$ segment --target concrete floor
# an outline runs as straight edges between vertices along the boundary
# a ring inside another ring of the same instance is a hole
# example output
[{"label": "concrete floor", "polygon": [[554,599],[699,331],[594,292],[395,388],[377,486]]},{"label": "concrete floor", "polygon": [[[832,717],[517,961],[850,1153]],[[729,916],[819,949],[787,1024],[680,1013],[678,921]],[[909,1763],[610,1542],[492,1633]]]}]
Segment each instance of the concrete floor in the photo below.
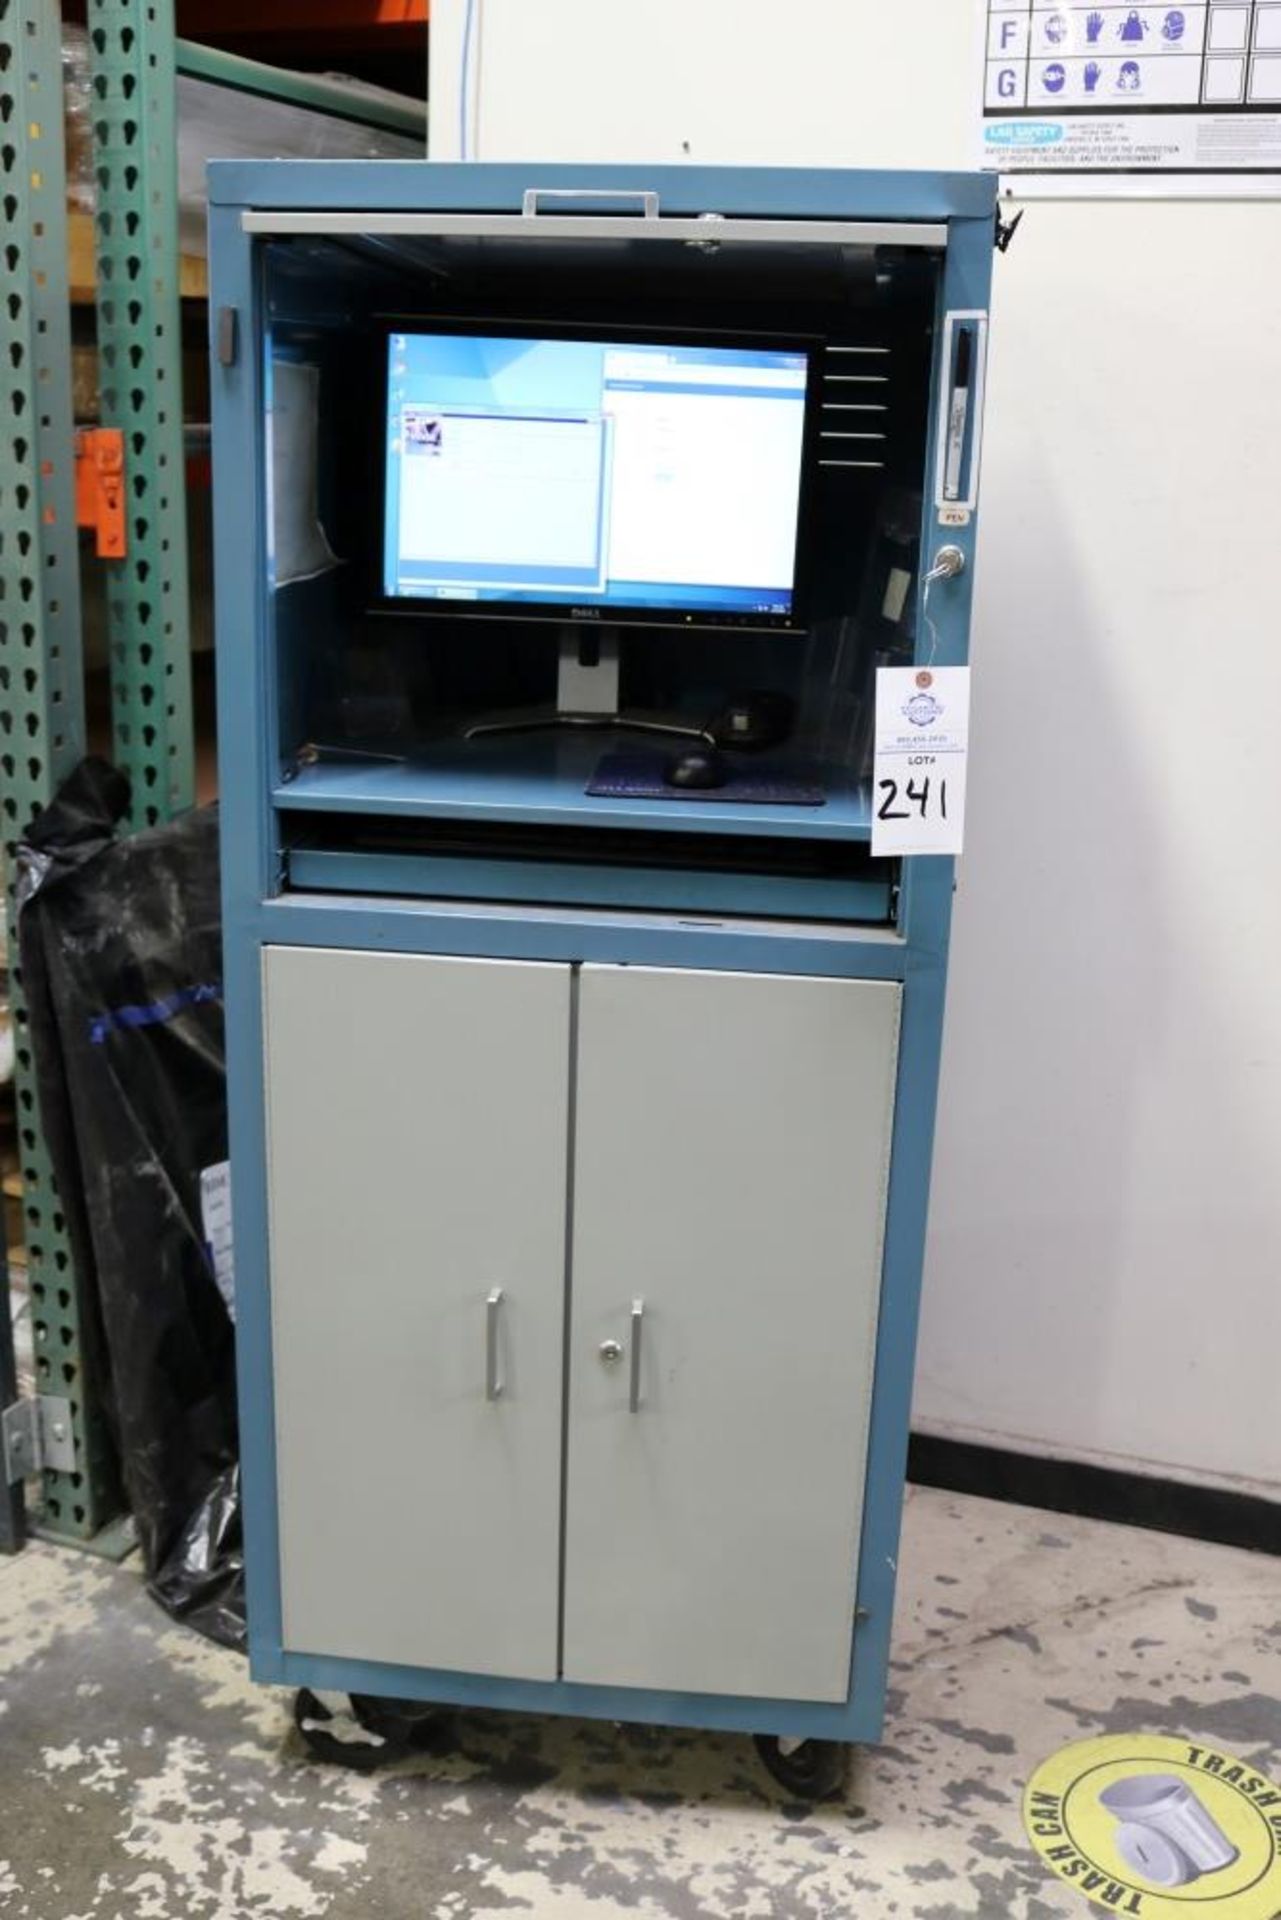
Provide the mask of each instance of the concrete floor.
[{"label": "concrete floor", "polygon": [[883,1747],[856,1755],[844,1803],[787,1806],[763,1775],[747,1739],[484,1715],[460,1719],[457,1752],[418,1759],[388,1774],[358,1776],[313,1764],[292,1732],[289,1696],[249,1685],[243,1662],[169,1623],[146,1597],[136,1570],[37,1545],[0,1568],[0,1910],[7,1920],[458,1920],[523,1913],[537,1920],[844,1920],[1067,1920],[1087,1905],[1047,1875],[1022,1839],[1018,1796],[1029,1769],[1060,1746],[1089,1733],[1135,1729],[1203,1736],[1275,1774],[1281,1761],[1281,1567],[1275,1559],[919,1490],[908,1504],[890,1722]]}]

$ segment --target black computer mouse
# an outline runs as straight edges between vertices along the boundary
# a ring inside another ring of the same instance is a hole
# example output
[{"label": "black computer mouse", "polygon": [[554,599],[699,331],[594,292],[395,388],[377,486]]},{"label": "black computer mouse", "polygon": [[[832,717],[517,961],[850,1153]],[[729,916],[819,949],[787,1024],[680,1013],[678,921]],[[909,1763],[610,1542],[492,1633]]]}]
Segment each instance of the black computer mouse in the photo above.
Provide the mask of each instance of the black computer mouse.
[{"label": "black computer mouse", "polygon": [[724,758],[714,747],[692,747],[672,756],[667,763],[664,772],[665,783],[677,788],[694,789],[716,788],[724,785],[729,776]]}]

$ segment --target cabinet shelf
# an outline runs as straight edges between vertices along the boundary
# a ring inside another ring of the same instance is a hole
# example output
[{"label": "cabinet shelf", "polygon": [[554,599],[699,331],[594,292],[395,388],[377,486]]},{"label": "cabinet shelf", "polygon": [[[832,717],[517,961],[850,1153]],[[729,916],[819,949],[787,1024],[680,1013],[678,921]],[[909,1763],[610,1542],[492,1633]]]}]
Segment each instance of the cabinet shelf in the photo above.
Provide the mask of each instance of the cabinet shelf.
[{"label": "cabinet shelf", "polygon": [[870,788],[842,768],[821,769],[820,781],[829,796],[823,806],[746,804],[684,797],[667,800],[591,796],[584,790],[600,757],[611,748],[608,736],[551,735],[481,742],[444,741],[414,760],[324,759],[302,768],[292,780],[276,784],[272,798],[277,809],[462,820],[506,821],[557,826],[602,826],[814,839],[868,841],[871,834]]}]

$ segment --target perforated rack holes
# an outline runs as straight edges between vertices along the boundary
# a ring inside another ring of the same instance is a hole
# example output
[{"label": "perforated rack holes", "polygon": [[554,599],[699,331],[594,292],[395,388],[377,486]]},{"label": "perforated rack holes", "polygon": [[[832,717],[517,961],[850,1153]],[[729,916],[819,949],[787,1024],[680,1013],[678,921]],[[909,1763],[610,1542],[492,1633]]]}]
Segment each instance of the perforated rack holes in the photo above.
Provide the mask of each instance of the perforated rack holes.
[{"label": "perforated rack holes", "polygon": [[91,69],[101,422],[125,433],[128,552],[122,560],[105,562],[115,759],[132,783],[134,827],[153,825],[192,805],[194,787],[182,405],[172,0],[88,0]]}]

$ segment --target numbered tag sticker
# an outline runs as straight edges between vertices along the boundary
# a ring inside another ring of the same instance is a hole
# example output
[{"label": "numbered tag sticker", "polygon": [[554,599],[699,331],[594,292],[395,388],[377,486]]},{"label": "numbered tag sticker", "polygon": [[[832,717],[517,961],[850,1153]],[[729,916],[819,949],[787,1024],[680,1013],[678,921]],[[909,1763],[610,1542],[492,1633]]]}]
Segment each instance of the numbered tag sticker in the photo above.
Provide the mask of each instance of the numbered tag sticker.
[{"label": "numbered tag sticker", "polygon": [[969,716],[969,668],[958,667],[879,668],[876,679],[876,722],[872,804],[872,855],[958,854],[962,851]]}]

